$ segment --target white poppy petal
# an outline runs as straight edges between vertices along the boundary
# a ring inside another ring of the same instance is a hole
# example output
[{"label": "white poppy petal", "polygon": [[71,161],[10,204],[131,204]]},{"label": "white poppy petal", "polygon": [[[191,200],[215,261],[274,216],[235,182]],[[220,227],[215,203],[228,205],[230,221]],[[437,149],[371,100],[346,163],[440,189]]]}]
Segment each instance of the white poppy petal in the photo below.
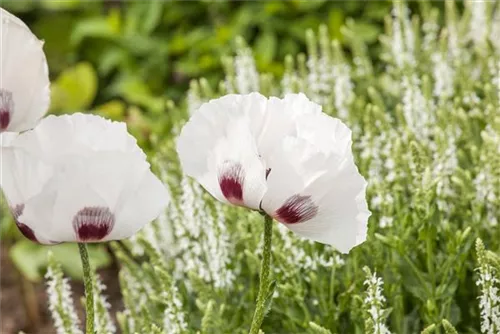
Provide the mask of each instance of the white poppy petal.
[{"label": "white poppy petal", "polygon": [[53,170],[51,166],[45,164],[21,150],[17,150],[9,146],[1,147],[0,164],[0,185],[17,226],[23,235],[29,239],[36,242],[48,243],[48,240],[44,239],[39,233],[36,233],[34,227],[29,224],[24,224],[19,221],[19,217],[23,214],[26,200],[40,192],[47,180],[51,178],[53,174]]},{"label": "white poppy petal", "polygon": [[8,147],[3,147],[0,159],[0,165],[1,171],[0,185],[10,206],[20,205],[24,204],[25,200],[40,192],[46,182],[53,174],[53,168],[21,150]]},{"label": "white poppy petal", "polygon": [[299,235],[323,243],[332,245],[343,253],[348,253],[350,249],[360,244],[366,240],[368,218],[372,215],[368,209],[365,196],[366,188],[366,181],[358,172],[353,160],[349,158],[342,165],[338,174],[334,175],[326,174],[315,181],[303,191],[307,194],[311,194],[311,200],[317,208],[317,213],[309,220],[302,223],[292,224],[284,224]]},{"label": "white poppy petal", "polygon": [[117,240],[129,237],[136,233],[140,228],[158,217],[165,208],[170,200],[170,195],[164,184],[152,173],[148,170],[143,173],[143,176],[136,188],[132,190],[130,194],[123,199],[116,210],[117,219],[120,223],[120,228],[114,229],[108,238],[112,240]]},{"label": "white poppy petal", "polygon": [[258,149],[262,156],[266,159],[271,155],[277,144],[286,136],[296,136],[301,124],[298,120],[300,118],[305,119],[309,116],[321,114],[321,107],[315,103],[307,99],[306,95],[302,94],[288,94],[282,99],[274,97],[269,98],[262,128],[258,138]]},{"label": "white poppy petal", "polygon": [[[29,226],[37,233],[41,233],[52,242],[75,242],[100,241],[109,234],[115,226],[114,218],[111,213],[110,217],[106,219],[98,218],[98,214],[91,215],[91,211],[100,212],[110,212],[106,202],[97,192],[89,187],[83,179],[76,179],[71,174],[67,176],[59,176],[51,179],[40,193],[26,202],[23,213],[19,218],[20,222]],[[77,219],[81,216],[88,216],[89,220]]]},{"label": "white poppy petal", "polygon": [[320,149],[301,138],[286,138],[280,151],[281,155],[269,163],[273,166],[268,178],[268,191],[264,197],[262,204],[263,209],[272,216],[299,235],[320,242],[332,245],[342,252],[346,252],[366,239],[367,220],[370,214],[367,208],[365,197],[366,182],[363,177],[359,174],[350,154],[341,159],[334,155],[325,155]]},{"label": "white poppy petal", "polygon": [[279,209],[286,201],[294,196],[309,196],[303,192],[314,181],[328,172],[325,161],[326,157],[317,151],[309,144],[304,140],[293,137],[286,137],[276,149],[268,161],[269,165],[272,166],[268,174],[267,181],[268,189],[262,201],[262,209],[270,215],[274,217]]},{"label": "white poppy petal", "polygon": [[[97,242],[127,237],[139,230],[148,222],[156,218],[168,203],[169,199],[163,184],[153,175],[143,153],[126,130],[125,125],[109,121],[96,116],[77,114],[71,116],[49,117],[41,121],[35,129],[21,134],[10,143],[9,150],[24,153],[36,163],[49,166],[52,170],[52,175],[30,194],[23,194],[23,210],[18,221],[33,230],[40,242]],[[10,173],[17,182],[33,182],[25,176]],[[14,161],[13,165],[16,169],[19,164]],[[23,185],[27,190],[32,185]],[[54,133],[57,140],[50,136]],[[88,139],[85,135],[94,137]]]},{"label": "white poppy petal", "polygon": [[47,112],[50,101],[50,94],[48,70],[46,59],[43,50],[43,42],[37,39],[26,25],[15,16],[0,8],[1,38],[0,49],[0,131],[14,131],[19,132],[33,128],[42,116]]},{"label": "white poppy petal", "polygon": [[29,151],[43,159],[55,163],[73,153],[78,151],[78,155],[87,157],[97,152],[128,152],[136,154],[139,158],[146,159],[145,155],[137,145],[135,138],[128,133],[125,123],[111,121],[99,116],[79,113],[76,114],[59,116],[50,115],[43,119],[34,129],[23,134],[16,139],[15,145]]},{"label": "white poppy petal", "polygon": [[265,109],[265,98],[258,94],[251,94],[243,96],[233,95],[204,104],[193,116],[183,129],[177,141],[177,150],[181,163],[186,174],[197,179],[208,192],[221,201],[254,209],[258,209],[261,200],[266,190],[265,174],[266,170],[257,150],[255,136],[261,125],[262,115]]},{"label": "white poppy petal", "polygon": [[319,113],[314,115],[302,115],[297,118],[297,122],[299,125],[297,128],[297,137],[301,138],[313,145],[320,151],[327,155],[332,154],[339,157],[343,157],[347,155],[352,154],[351,149],[352,142],[351,137],[351,130],[340,120],[329,116],[323,113]]}]

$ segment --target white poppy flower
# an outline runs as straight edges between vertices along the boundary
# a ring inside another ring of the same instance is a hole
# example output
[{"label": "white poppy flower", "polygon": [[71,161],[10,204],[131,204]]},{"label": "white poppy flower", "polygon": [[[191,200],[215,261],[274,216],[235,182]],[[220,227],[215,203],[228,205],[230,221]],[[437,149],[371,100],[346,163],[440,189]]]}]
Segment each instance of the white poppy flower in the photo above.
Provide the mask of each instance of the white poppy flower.
[{"label": "white poppy flower", "polygon": [[37,39],[26,25],[19,19],[0,7],[0,19],[1,23],[0,30],[0,131],[11,131],[20,132],[33,128],[42,116],[47,112],[50,100],[49,79],[47,62],[43,50],[43,42]]},{"label": "white poppy flower", "polygon": [[205,189],[220,201],[257,210],[262,210],[301,236],[320,242],[333,245],[341,252],[346,252],[366,239],[367,222],[370,215],[365,198],[366,182],[356,168],[351,149],[351,132],[344,123],[323,113],[320,106],[312,102],[303,94],[288,94],[282,99],[272,97],[268,99],[257,93],[245,95],[228,95],[202,105],[183,128],[177,143],[177,149],[184,171],[199,181]]},{"label": "white poppy flower", "polygon": [[124,123],[113,122],[98,116],[78,114],[67,116],[49,116],[41,121],[34,129],[20,134],[4,147],[1,161],[2,173],[2,188],[21,232],[30,239],[42,243],[73,242],[96,242],[126,238],[134,234],[146,224],[156,218],[166,206],[169,200],[169,195],[164,185],[151,171],[145,155],[128,132]]}]

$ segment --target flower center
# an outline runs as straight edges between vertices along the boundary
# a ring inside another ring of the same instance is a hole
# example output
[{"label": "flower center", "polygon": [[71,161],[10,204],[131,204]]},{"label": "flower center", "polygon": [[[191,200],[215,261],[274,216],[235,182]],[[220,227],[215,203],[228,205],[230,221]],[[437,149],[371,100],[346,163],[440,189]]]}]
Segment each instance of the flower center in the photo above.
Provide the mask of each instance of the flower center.
[{"label": "flower center", "polygon": [[303,196],[296,194],[287,199],[283,205],[274,213],[274,218],[279,221],[286,224],[292,224],[301,223],[311,219],[316,216],[318,212],[318,208],[312,200],[310,196]]},{"label": "flower center", "polygon": [[28,239],[34,242],[38,242],[34,232],[30,227],[25,224],[19,222],[18,219],[21,215],[23,212],[24,208],[24,204],[19,204],[10,209],[14,218],[16,225],[21,233]]},{"label": "flower center", "polygon": [[86,242],[99,241],[110,234],[115,222],[115,218],[112,212],[108,208],[102,207],[85,207],[77,213],[73,219],[73,226],[79,241]]},{"label": "flower center", "polygon": [[225,161],[219,170],[218,180],[219,182],[220,188],[225,198],[231,203],[235,205],[243,205],[243,185],[245,178],[245,174],[243,168],[241,164],[229,161]]},{"label": "flower center", "polygon": [[4,89],[0,89],[0,131],[2,131],[6,130],[10,122],[14,109],[14,103],[12,97],[12,93]]}]

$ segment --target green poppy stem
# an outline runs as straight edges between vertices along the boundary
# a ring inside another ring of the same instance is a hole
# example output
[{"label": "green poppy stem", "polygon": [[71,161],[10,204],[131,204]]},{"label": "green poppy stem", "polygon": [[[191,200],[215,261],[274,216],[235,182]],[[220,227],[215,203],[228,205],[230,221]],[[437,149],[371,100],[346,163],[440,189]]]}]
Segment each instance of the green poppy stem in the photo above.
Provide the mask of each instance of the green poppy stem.
[{"label": "green poppy stem", "polygon": [[92,271],[90,266],[87,245],[83,243],[78,243],[79,250],[81,258],[84,276],[85,297],[86,303],[86,334],[94,334],[94,299],[92,283]]},{"label": "green poppy stem", "polygon": [[272,217],[265,215],[264,238],[264,243],[263,256],[261,266],[259,289],[256,305],[256,307],[249,334],[258,334],[264,318],[265,316],[267,301],[267,297],[272,298],[272,296],[268,296],[269,292],[270,280],[269,278],[270,274],[271,252],[272,233],[273,221]]}]

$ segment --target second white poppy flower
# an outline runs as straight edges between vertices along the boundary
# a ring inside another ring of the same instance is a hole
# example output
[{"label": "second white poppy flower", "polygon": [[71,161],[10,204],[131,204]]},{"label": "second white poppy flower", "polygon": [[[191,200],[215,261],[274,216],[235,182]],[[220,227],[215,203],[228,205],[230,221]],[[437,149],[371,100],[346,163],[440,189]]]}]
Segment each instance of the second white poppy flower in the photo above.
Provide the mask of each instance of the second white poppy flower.
[{"label": "second white poppy flower", "polygon": [[355,165],[351,149],[351,132],[344,123],[323,113],[320,106],[310,101],[302,94],[288,94],[282,99],[272,97],[268,99],[257,93],[245,95],[229,95],[203,104],[184,127],[178,139],[177,149],[184,171],[199,181],[205,189],[220,201],[257,210],[262,210],[301,236],[320,242],[332,245],[342,252],[346,252],[366,239],[367,222],[370,215],[365,198],[366,182]]}]

